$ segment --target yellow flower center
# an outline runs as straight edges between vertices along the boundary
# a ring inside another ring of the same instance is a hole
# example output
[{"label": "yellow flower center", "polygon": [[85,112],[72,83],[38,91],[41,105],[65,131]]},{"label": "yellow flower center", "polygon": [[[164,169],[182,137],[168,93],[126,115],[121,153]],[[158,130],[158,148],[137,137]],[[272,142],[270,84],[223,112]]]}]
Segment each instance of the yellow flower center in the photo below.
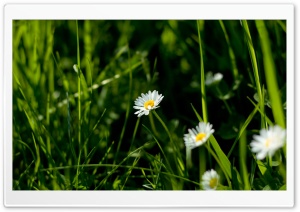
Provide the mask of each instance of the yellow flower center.
[{"label": "yellow flower center", "polygon": [[209,185],[211,188],[215,188],[217,186],[217,182],[218,182],[217,178],[212,178],[209,183]]},{"label": "yellow flower center", "polygon": [[[150,109],[151,108],[154,107],[154,101],[153,100],[149,100],[145,102],[144,105],[145,109]],[[150,106],[150,108],[148,107]]]},{"label": "yellow flower center", "polygon": [[196,138],[196,142],[200,141],[207,135],[204,133],[200,133],[198,134],[197,134]]},{"label": "yellow flower center", "polygon": [[269,137],[267,140],[266,138],[265,146],[268,147],[269,147],[270,143],[271,143],[271,139]]}]

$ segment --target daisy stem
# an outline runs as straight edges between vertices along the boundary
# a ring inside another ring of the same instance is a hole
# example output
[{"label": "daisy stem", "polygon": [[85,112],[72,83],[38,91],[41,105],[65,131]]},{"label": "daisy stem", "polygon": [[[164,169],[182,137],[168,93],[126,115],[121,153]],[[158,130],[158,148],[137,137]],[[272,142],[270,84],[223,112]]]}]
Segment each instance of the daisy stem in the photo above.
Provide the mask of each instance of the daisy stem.
[{"label": "daisy stem", "polygon": [[152,113],[149,113],[149,118],[152,131],[154,132],[155,136],[158,136],[159,134],[156,129],[153,118]]},{"label": "daisy stem", "polygon": [[191,161],[192,155],[192,150],[190,148],[186,148],[186,165],[187,169],[190,169],[192,166],[192,159]]},{"label": "daisy stem", "polygon": [[209,158],[209,167],[212,167],[212,162],[211,157],[204,148],[198,148],[199,160],[199,182],[201,182],[201,178],[204,173],[206,172],[207,166],[207,154]]},{"label": "daisy stem", "polygon": [[223,172],[225,176],[229,186],[231,186],[231,183],[227,174],[225,170],[224,169],[223,165],[222,164],[215,153],[214,153],[208,144],[205,144],[205,146],[209,152],[215,159],[216,161],[219,165]]},{"label": "daisy stem", "polygon": [[160,122],[166,131],[171,141],[173,142],[172,136],[171,135],[167,127],[163,121],[156,112],[154,109],[153,112],[156,117]]},{"label": "daisy stem", "polygon": [[268,155],[268,162],[271,169],[272,167],[272,156],[270,155]]}]

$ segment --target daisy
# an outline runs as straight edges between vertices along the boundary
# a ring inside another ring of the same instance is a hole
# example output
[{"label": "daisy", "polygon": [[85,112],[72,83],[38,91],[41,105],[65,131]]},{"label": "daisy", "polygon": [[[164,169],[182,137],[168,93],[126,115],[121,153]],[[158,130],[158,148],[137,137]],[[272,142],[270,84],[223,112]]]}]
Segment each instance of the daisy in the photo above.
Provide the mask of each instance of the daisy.
[{"label": "daisy", "polygon": [[143,94],[142,92],[141,96],[136,99],[134,103],[135,103],[134,109],[138,109],[138,111],[134,113],[139,115],[137,116],[140,117],[143,115],[148,115],[151,109],[152,110],[158,108],[159,103],[161,102],[164,96],[160,95],[155,89],[152,93],[150,90],[147,94]]},{"label": "daisy", "polygon": [[201,184],[203,189],[206,190],[216,190],[216,189],[218,185],[219,180],[219,176],[215,170],[211,169],[211,170],[205,172],[202,177],[202,181]]},{"label": "daisy", "polygon": [[275,126],[273,126],[269,127],[269,130],[263,129],[260,130],[260,135],[254,135],[253,138],[254,139],[250,144],[252,153],[257,153],[256,156],[258,160],[260,160],[264,159],[267,155],[272,156],[273,156],[275,152],[285,144],[286,132],[286,131],[276,124]]},{"label": "daisy", "polygon": [[184,139],[185,145],[186,147],[192,149],[201,145],[205,143],[210,136],[214,131],[214,129],[212,129],[212,125],[208,123],[200,122],[196,127],[196,129],[188,129],[188,131],[189,133],[184,135]]}]

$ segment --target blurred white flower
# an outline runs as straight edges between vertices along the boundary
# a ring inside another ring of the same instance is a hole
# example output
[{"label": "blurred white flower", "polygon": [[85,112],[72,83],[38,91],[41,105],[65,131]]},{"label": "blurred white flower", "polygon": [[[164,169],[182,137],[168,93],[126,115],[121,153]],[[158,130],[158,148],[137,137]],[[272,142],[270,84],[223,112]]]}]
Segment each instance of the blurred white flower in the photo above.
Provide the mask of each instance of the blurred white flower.
[{"label": "blurred white flower", "polygon": [[185,145],[186,147],[192,149],[201,145],[205,143],[210,136],[214,131],[214,129],[212,129],[212,125],[208,123],[200,122],[199,123],[196,127],[196,129],[188,129],[188,131],[189,133],[184,135],[184,139]]},{"label": "blurred white flower", "polygon": [[275,126],[271,126],[268,130],[264,129],[260,129],[260,135],[254,135],[253,138],[254,139],[250,144],[252,153],[257,153],[256,156],[258,160],[260,160],[264,159],[267,155],[272,156],[273,156],[275,152],[285,144],[286,138],[286,130],[282,129],[280,126],[276,125]]},{"label": "blurred white flower", "polygon": [[216,190],[217,187],[219,182],[219,176],[215,170],[211,169],[211,170],[205,172],[202,177],[202,181],[201,184],[203,189],[206,190]]},{"label": "blurred white flower", "polygon": [[212,83],[216,83],[222,80],[223,76],[221,73],[217,73],[213,75],[213,73],[212,72],[208,72],[206,75],[205,84],[208,85],[208,86],[214,84]]},{"label": "blurred white flower", "polygon": [[152,110],[158,108],[159,103],[161,102],[164,96],[163,96],[160,94],[155,90],[153,92],[149,91],[148,93],[144,94],[142,92],[141,96],[136,99],[134,103],[135,103],[134,109],[138,109],[137,113],[136,111],[135,114],[137,114],[139,118],[140,117],[143,115],[148,115],[151,109]]}]

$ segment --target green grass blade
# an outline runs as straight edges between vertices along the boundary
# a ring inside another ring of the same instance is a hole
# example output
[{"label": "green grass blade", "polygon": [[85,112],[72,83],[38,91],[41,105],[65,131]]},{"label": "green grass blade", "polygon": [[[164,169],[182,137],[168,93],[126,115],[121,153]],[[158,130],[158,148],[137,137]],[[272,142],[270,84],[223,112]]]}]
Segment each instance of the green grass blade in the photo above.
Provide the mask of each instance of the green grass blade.
[{"label": "green grass blade", "polygon": [[285,116],[283,110],[280,94],[277,82],[276,71],[276,69],[272,54],[268,32],[265,26],[264,21],[260,20],[256,20],[255,22],[259,34],[261,46],[262,47],[263,59],[265,74],[265,76],[267,84],[267,88],[270,98],[273,115],[276,123],[283,128],[285,128]]},{"label": "green grass blade", "polygon": [[[257,93],[258,93],[258,97],[260,105],[260,109],[262,112],[263,115],[264,113],[264,101],[262,93],[261,85],[260,80],[257,61],[255,51],[252,40],[250,32],[248,25],[247,20],[242,20],[242,25],[244,29],[246,37],[246,41],[248,48],[250,57],[252,64],[253,72],[255,80]],[[261,128],[265,128],[264,123],[264,118],[262,115],[261,120]]]},{"label": "green grass blade", "polygon": [[206,97],[205,88],[205,74],[204,67],[203,54],[201,38],[200,27],[200,22],[201,21],[197,20],[198,38],[199,45],[200,57],[200,72],[201,80],[200,78],[201,90],[201,95],[202,109],[202,113],[204,121],[205,122],[207,123],[208,122],[207,111]]},{"label": "green grass blade", "polygon": [[251,190],[248,174],[247,165],[247,141],[246,130],[243,130],[243,131],[240,138],[239,149],[239,158],[240,168],[242,175],[242,177],[244,185],[244,190]]}]

